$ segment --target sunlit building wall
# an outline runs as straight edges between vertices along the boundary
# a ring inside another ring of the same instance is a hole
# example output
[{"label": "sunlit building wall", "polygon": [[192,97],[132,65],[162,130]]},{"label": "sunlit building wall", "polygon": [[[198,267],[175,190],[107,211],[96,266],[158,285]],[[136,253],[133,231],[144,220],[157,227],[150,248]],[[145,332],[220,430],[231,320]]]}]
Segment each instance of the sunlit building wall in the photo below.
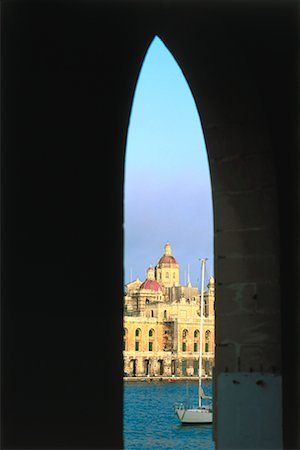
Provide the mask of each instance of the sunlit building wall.
[{"label": "sunlit building wall", "polygon": [[[200,293],[197,287],[193,287],[190,282],[182,287],[179,283],[180,270],[178,262],[172,254],[171,244],[167,243],[164,249],[164,255],[159,259],[155,269],[151,265],[147,271],[147,277],[143,282],[137,279],[127,284],[124,299],[124,373],[129,376],[197,376],[199,365],[200,317]],[[211,275],[204,294],[202,355],[203,361],[202,376],[211,376],[214,363],[214,302],[215,298],[214,279]]]}]

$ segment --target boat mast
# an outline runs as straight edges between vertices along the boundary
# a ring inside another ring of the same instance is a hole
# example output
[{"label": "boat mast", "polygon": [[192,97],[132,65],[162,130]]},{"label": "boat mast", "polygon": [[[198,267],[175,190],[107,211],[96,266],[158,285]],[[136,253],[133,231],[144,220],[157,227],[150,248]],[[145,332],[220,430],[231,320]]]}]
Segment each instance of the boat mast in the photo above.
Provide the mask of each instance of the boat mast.
[{"label": "boat mast", "polygon": [[203,306],[204,286],[204,281],[205,265],[206,259],[202,257],[201,262],[201,270],[202,274],[201,279],[201,290],[200,311],[200,330],[199,361],[199,408],[201,408],[201,385],[202,365],[202,349],[203,329]]}]

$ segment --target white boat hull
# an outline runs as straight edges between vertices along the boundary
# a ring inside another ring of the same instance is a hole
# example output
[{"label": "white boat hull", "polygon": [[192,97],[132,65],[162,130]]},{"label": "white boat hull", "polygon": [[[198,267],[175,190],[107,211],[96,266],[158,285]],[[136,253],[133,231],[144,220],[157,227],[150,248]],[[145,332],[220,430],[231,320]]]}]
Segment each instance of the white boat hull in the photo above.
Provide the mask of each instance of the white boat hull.
[{"label": "white boat hull", "polygon": [[[199,377],[199,386],[198,391],[199,399],[199,406],[195,408],[186,408],[183,403],[179,403],[175,404],[175,411],[178,418],[182,424],[209,424],[213,422],[213,415],[211,407],[205,407],[201,405],[201,399],[204,398],[208,399],[208,396],[206,396],[201,385],[202,365],[202,341],[203,323],[204,283],[204,279],[205,263],[206,259],[202,258],[201,261],[201,294],[200,309],[199,313],[200,317],[200,325],[199,360],[199,367],[198,371]],[[187,388],[188,390],[188,383]]]},{"label": "white boat hull", "polygon": [[213,421],[213,417],[212,410],[209,408],[193,408],[187,409],[182,405],[178,405],[180,406],[175,406],[175,411],[179,420],[180,420],[182,424],[205,424],[212,423]]}]

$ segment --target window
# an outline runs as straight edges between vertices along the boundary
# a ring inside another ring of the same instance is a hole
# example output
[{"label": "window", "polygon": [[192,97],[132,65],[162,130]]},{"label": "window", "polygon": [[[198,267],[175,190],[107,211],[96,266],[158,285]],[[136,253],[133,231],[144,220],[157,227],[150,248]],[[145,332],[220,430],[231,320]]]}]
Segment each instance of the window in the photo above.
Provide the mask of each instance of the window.
[{"label": "window", "polygon": [[182,351],[185,352],[187,347],[187,340],[188,332],[185,328],[182,333]]},{"label": "window", "polygon": [[135,351],[139,351],[139,342],[135,342]]},{"label": "window", "polygon": [[168,311],[164,310],[164,319],[168,318],[167,317],[167,312]]},{"label": "window", "polygon": [[210,331],[208,330],[206,330],[205,335],[205,341],[206,339],[205,348],[205,352],[208,352],[209,350],[210,335]]},{"label": "window", "polygon": [[194,338],[197,338],[198,336],[198,332],[196,329],[194,332]]},{"label": "window", "polygon": [[149,351],[152,351],[153,347],[153,343],[151,342],[149,342]]},{"label": "window", "polygon": [[151,310],[151,315],[152,319],[154,316],[154,312],[155,311]]},{"label": "window", "polygon": [[140,330],[138,329],[136,329],[135,333],[135,337],[136,335],[138,337],[140,333]]},{"label": "window", "polygon": [[153,335],[153,331],[151,328],[149,331],[149,336],[152,337]]},{"label": "window", "polygon": [[146,299],[146,302],[144,303],[149,304],[149,299]]},{"label": "window", "polygon": [[208,315],[208,306],[207,301],[208,300],[204,299],[204,316],[207,317],[208,317],[209,313]]},{"label": "window", "polygon": [[194,346],[194,352],[197,352],[197,344],[195,341]]}]

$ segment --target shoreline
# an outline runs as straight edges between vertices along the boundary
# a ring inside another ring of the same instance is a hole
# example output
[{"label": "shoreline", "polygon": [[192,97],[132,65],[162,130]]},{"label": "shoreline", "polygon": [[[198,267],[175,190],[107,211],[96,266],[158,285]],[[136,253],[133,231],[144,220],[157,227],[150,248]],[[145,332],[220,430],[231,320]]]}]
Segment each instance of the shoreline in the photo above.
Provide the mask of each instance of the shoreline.
[{"label": "shoreline", "polygon": [[[172,383],[172,382],[193,381],[199,381],[199,378],[196,376],[177,377],[169,376],[137,376],[135,377],[123,377],[123,381],[126,382],[168,382]],[[212,381],[212,377],[203,377],[202,376],[201,381]]]}]

